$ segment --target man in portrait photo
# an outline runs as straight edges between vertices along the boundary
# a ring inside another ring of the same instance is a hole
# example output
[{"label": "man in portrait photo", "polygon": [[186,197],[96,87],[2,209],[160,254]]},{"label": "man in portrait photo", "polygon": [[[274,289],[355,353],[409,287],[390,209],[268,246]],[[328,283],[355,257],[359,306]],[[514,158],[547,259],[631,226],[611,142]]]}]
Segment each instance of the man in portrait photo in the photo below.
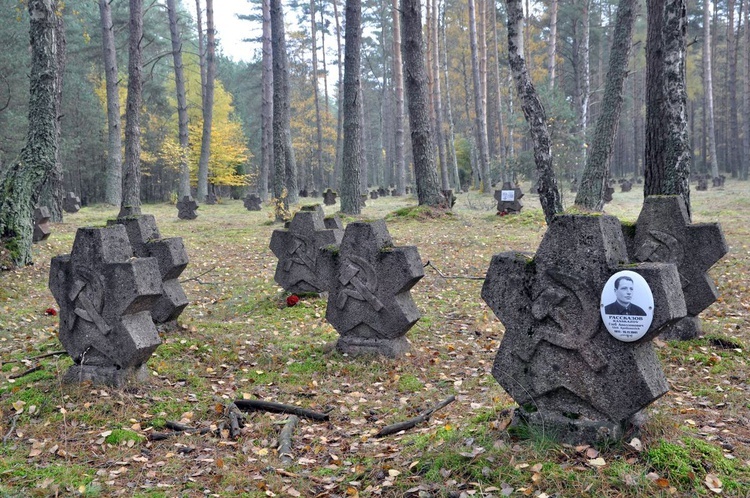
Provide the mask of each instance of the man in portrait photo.
[{"label": "man in portrait photo", "polygon": [[605,306],[605,313],[609,315],[622,315],[647,316],[647,313],[641,308],[631,302],[634,290],[634,283],[632,278],[627,276],[621,276],[615,280],[614,284],[616,300]]}]

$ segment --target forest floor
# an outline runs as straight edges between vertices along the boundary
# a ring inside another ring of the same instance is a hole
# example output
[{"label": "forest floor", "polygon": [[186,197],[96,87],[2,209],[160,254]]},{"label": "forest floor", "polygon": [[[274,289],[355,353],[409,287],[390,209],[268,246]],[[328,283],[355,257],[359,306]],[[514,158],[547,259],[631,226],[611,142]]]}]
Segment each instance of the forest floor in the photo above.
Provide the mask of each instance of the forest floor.
[{"label": "forest floor", "polygon": [[[692,193],[693,222],[720,222],[731,250],[711,271],[722,297],[702,314],[705,337],[687,342],[654,341],[672,389],[648,408],[649,420],[639,434],[629,434],[622,443],[596,447],[560,445],[537,433],[523,439],[507,431],[513,402],[489,373],[505,329],[479,295],[492,255],[504,251],[535,251],[546,229],[538,201],[525,185],[524,212],[514,216],[496,216],[494,199],[474,192],[460,195],[452,215],[434,218],[415,210],[396,211],[417,204],[413,197],[368,200],[361,219],[385,218],[395,245],[416,245],[427,268],[411,293],[423,316],[407,335],[414,349],[404,359],[353,359],[332,350],[337,332],[325,321],[326,299],[307,297],[291,308],[273,278],[276,261],[268,246],[274,228],[270,207],[250,213],[236,199],[200,207],[196,221],[178,221],[174,205],[144,205],[144,212],[155,215],[163,237],[182,236],[191,261],[181,278],[190,304],[180,318],[180,330],[162,334],[163,343],[149,361],[150,383],[123,390],[83,385],[62,385],[61,378],[72,362],[66,354],[40,357],[63,349],[57,338],[58,317],[44,313],[57,305],[47,287],[50,257],[70,252],[77,227],[103,224],[117,212],[102,206],[87,207],[54,226],[51,238],[35,247],[35,265],[0,275],[0,496],[420,496],[590,496],[750,496],[750,365],[745,353],[750,344],[750,192],[747,183],[728,181],[725,188]],[[250,412],[238,439],[219,429],[224,419],[223,403],[242,398],[264,399],[330,413],[327,423],[302,419],[293,435],[292,464],[284,465],[276,448],[286,415]],[[434,414],[429,421],[403,433],[378,439],[372,436],[384,426],[413,417],[453,394],[457,400]],[[636,185],[631,193],[616,193],[606,212],[634,222],[643,199]],[[164,431],[167,420],[212,430],[150,441],[149,434]],[[321,201],[303,198],[303,205]]]}]

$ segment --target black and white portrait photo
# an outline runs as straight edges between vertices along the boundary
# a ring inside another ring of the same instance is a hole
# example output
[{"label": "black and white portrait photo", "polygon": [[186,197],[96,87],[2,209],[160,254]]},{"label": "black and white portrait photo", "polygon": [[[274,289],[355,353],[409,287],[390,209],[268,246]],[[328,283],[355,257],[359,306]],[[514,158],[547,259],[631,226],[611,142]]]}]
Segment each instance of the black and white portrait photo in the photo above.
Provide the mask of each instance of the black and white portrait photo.
[{"label": "black and white portrait photo", "polygon": [[634,271],[623,270],[611,276],[602,290],[600,303],[602,320],[609,333],[617,339],[626,342],[636,341],[647,333],[653,319],[654,303],[652,291],[643,277]]}]

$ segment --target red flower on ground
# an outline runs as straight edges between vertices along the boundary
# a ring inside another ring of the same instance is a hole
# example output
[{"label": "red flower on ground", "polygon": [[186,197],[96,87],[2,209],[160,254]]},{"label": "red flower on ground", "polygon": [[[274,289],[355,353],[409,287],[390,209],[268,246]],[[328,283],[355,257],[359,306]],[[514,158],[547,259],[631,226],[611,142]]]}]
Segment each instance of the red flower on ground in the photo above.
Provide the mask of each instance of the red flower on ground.
[{"label": "red flower on ground", "polygon": [[51,307],[45,310],[45,315],[56,316],[58,314],[56,309]]},{"label": "red flower on ground", "polygon": [[287,306],[291,307],[296,305],[299,301],[300,299],[297,295],[291,294],[293,295],[288,296],[286,300]]}]

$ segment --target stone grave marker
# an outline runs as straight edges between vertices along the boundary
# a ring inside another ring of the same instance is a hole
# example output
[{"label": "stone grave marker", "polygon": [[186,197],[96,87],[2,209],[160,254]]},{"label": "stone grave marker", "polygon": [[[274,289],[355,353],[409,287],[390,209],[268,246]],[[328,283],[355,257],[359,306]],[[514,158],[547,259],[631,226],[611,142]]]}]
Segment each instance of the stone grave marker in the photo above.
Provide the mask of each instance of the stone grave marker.
[{"label": "stone grave marker", "polygon": [[80,198],[72,192],[68,192],[68,193],[63,200],[63,209],[65,212],[73,214],[79,211],[81,207],[80,205],[81,203]]},{"label": "stone grave marker", "polygon": [[260,197],[255,193],[250,193],[243,199],[243,204],[246,209],[250,211],[259,211],[262,209],[261,206],[262,201]]},{"label": "stone grave marker", "polygon": [[299,191],[299,197],[306,198],[310,195],[309,194],[306,188],[304,188]]},{"label": "stone grave marker", "polygon": [[629,192],[632,190],[632,186],[633,186],[632,182],[626,179],[625,179],[620,183],[621,191],[621,192],[626,193],[624,192]]},{"label": "stone grave marker", "polygon": [[448,207],[452,209],[455,205],[457,198],[452,189],[446,189],[448,190],[443,190],[441,191],[445,199],[446,205]]},{"label": "stone grave marker", "polygon": [[179,219],[187,220],[191,220],[196,219],[198,215],[196,212],[199,206],[196,201],[189,196],[184,196],[182,200],[177,203],[178,215]]},{"label": "stone grave marker", "polygon": [[613,199],[614,189],[609,183],[607,183],[604,188],[603,198],[603,202],[606,203],[612,202]]},{"label": "stone grave marker", "polygon": [[335,205],[337,197],[337,193],[335,192],[330,188],[328,188],[323,194],[324,204],[328,206]]},{"label": "stone grave marker", "polygon": [[374,190],[370,192],[370,197],[373,201],[374,200],[379,198],[379,194],[377,190]]},{"label": "stone grave marker", "polygon": [[708,183],[707,179],[703,178],[702,178],[698,180],[698,186],[697,184],[696,190],[701,191],[707,191],[708,189]]},{"label": "stone grave marker", "polygon": [[214,192],[210,192],[206,197],[206,204],[209,205],[216,205],[218,201],[218,199],[215,193]]},{"label": "stone grave marker", "polygon": [[303,206],[300,211],[296,213],[286,229],[273,230],[270,246],[273,253],[277,256],[278,260],[274,278],[277,283],[287,291],[293,293],[320,293],[328,290],[328,276],[322,273],[320,264],[321,248],[330,246],[338,247],[343,237],[343,231],[338,228],[327,228],[323,210],[320,205]]},{"label": "stone grave marker", "polygon": [[399,196],[397,189],[395,189],[395,188],[391,190],[391,196],[395,197]]},{"label": "stone grave marker", "polygon": [[[668,384],[650,341],[669,323],[686,315],[686,310],[676,265],[656,263],[629,264],[626,246],[619,219],[608,215],[559,215],[554,218],[533,258],[512,251],[493,256],[482,291],[482,296],[506,328],[492,371],[493,376],[518,404],[514,418],[514,425],[528,426],[545,435],[570,444],[586,444],[620,438],[635,414],[667,392]],[[629,342],[615,338],[603,322],[604,291],[613,292],[608,281],[615,273],[625,269],[645,279],[654,303],[651,310],[644,304],[648,316],[619,315],[614,318],[640,325],[642,320],[651,319],[651,325],[640,339]]]},{"label": "stone grave marker", "polygon": [[51,233],[50,217],[51,217],[49,210],[46,206],[37,206],[33,213],[34,225],[33,227],[32,242],[37,243],[46,240]]},{"label": "stone grave marker", "polygon": [[410,345],[404,334],[420,319],[420,314],[410,294],[410,289],[424,276],[422,263],[416,246],[393,247],[393,243],[384,220],[371,222],[353,222],[348,224],[338,250],[325,249],[322,260],[327,267],[326,273],[330,279],[326,318],[341,336],[335,345],[338,351],[355,356],[363,354],[378,354],[390,357],[399,357],[410,349]]},{"label": "stone grave marker", "polygon": [[178,279],[188,264],[188,256],[184,246],[182,238],[162,238],[153,215],[141,215],[139,216],[109,220],[107,225],[112,226],[117,224],[125,226],[128,237],[135,257],[142,258],[152,257],[156,259],[159,269],[162,283],[161,290],[161,297],[155,302],[151,312],[152,318],[157,325],[169,325],[176,321],[189,302]]},{"label": "stone grave marker", "polygon": [[386,188],[382,187],[378,187],[377,191],[380,197],[384,197],[388,195],[389,193],[389,192]]},{"label": "stone grave marker", "polygon": [[634,228],[624,225],[623,229],[631,261],[646,262],[672,263],[677,266],[684,295],[688,316],[665,328],[662,334],[663,338],[686,340],[699,336],[701,332],[701,325],[697,315],[717,300],[718,292],[708,273],[709,269],[728,252],[728,247],[719,223],[701,223],[691,224],[684,201],[680,196],[649,196],[645,198],[643,206]]},{"label": "stone grave marker", "polygon": [[314,198],[318,198],[320,195],[320,193],[315,189],[313,189],[310,193],[310,197]]},{"label": "stone grave marker", "polygon": [[64,375],[64,382],[74,383],[87,381],[119,388],[130,382],[143,382],[149,377],[145,364],[161,342],[150,312],[161,295],[162,280],[156,258],[135,258],[124,225],[116,225],[103,228],[79,228],[70,255],[56,256],[51,261],[49,286],[60,308],[59,340],[75,362]]},{"label": "stone grave marker", "polygon": [[513,187],[510,182],[504,182],[501,190],[496,190],[494,196],[498,203],[497,208],[498,213],[516,214],[520,212],[524,205],[519,201],[524,195],[520,187]]}]

